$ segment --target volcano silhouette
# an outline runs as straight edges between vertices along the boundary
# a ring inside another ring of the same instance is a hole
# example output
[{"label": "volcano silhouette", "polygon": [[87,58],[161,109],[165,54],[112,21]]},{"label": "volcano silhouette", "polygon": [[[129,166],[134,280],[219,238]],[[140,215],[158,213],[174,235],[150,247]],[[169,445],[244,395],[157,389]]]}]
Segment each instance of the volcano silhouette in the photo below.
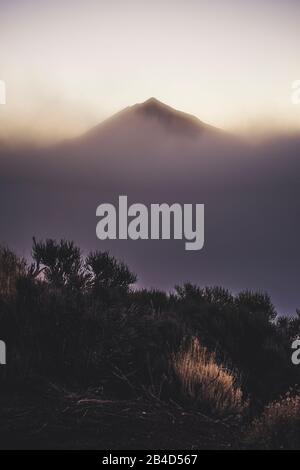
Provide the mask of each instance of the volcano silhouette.
[{"label": "volcano silhouette", "polygon": [[194,116],[175,109],[163,103],[155,98],[149,98],[147,101],[127,107],[94,127],[74,141],[77,145],[81,143],[91,144],[109,142],[110,145],[117,140],[139,141],[141,137],[150,134],[166,134],[158,136],[158,138],[180,136],[181,138],[188,137],[186,138],[198,137],[204,133],[208,133],[216,135],[219,131],[215,128],[209,125],[204,123]]},{"label": "volcano silhouette", "polygon": [[126,178],[141,179],[146,175],[155,179],[161,175],[167,176],[171,171],[189,172],[197,164],[202,163],[203,169],[215,164],[215,155],[219,160],[221,153],[218,149],[233,147],[235,138],[224,132],[203,122],[195,116],[179,111],[161,102],[153,97],[144,102],[127,107],[75,139],[70,140],[55,149],[56,160],[55,165],[56,169],[66,164],[72,173],[76,172],[76,168],[81,177],[85,174],[87,178],[92,178],[96,175],[105,175],[111,180],[117,180]]},{"label": "volcano silhouette", "polygon": [[196,136],[205,131],[216,131],[218,130],[204,123],[193,115],[179,111],[167,105],[153,97],[144,102],[129,106],[117,113],[107,120],[95,127],[85,134],[86,137],[94,136],[103,131],[111,128],[115,130],[117,126],[121,126],[130,123],[136,126],[142,121],[148,123],[150,125],[160,127],[172,133],[178,133],[183,135]]},{"label": "volcano silhouette", "polygon": [[[64,238],[77,241],[85,250],[96,249],[107,250],[130,265],[138,275],[142,285],[170,290],[175,284],[189,281],[204,285],[220,285],[235,289],[260,289],[269,291],[277,303],[289,307],[298,307],[299,291],[298,283],[299,249],[299,177],[300,171],[299,152],[300,144],[299,137],[280,138],[258,144],[249,143],[208,125],[195,117],[178,111],[152,98],[144,102],[129,106],[77,138],[44,149],[22,148],[14,153],[0,152],[0,181],[1,237],[25,251],[34,235],[38,238]],[[184,250],[181,240],[164,241],[144,240],[109,240],[100,242],[96,237],[96,208],[101,203],[117,204],[119,195],[127,195],[129,204],[142,203],[147,206],[153,203],[205,204],[205,242],[204,249],[192,255]]]}]

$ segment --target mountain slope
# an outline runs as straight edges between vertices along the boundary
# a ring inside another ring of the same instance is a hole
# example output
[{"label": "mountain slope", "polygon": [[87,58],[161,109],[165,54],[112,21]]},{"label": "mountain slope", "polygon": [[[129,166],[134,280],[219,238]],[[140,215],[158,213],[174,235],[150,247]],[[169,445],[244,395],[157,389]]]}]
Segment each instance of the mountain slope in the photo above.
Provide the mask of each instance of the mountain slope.
[{"label": "mountain slope", "polygon": [[[224,147],[230,153],[232,148],[236,145],[235,138],[218,129],[204,123],[194,116],[178,111],[154,98],[151,98],[145,102],[128,107],[124,109],[77,138],[66,142],[55,149],[56,159],[55,166],[58,167],[67,162],[72,173],[78,172],[82,178],[84,173],[90,179],[99,174],[115,181],[122,179],[142,179],[145,175],[149,178],[155,179],[163,175],[168,178],[170,171],[182,175],[196,172],[195,165],[207,170],[211,166],[216,167],[215,159],[224,161]],[[227,159],[231,160],[231,155],[227,155]]]},{"label": "mountain slope", "polygon": [[204,123],[194,116],[177,110],[167,105],[152,97],[144,102],[129,106],[114,115],[110,118],[96,126],[85,134],[86,137],[92,137],[104,130],[112,129],[116,130],[116,126],[125,125],[130,122],[132,125],[136,125],[142,121],[154,125],[156,124],[165,130],[174,133],[178,133],[183,135],[196,136],[205,131],[218,130]]}]

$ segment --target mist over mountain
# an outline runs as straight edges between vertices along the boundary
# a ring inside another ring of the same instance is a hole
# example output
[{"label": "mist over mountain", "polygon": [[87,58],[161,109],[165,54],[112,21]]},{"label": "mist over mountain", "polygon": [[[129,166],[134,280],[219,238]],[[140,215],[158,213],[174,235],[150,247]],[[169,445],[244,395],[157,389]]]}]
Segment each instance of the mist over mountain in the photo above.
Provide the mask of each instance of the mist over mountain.
[{"label": "mist over mountain", "polygon": [[[185,281],[197,282],[202,285],[222,285],[237,291],[246,288],[266,290],[270,293],[281,313],[292,313],[300,305],[298,284],[300,259],[299,243],[300,227],[299,153],[300,136],[275,136],[267,141],[250,143],[207,125],[194,117],[177,111],[152,98],[146,102],[129,107],[77,138],[44,148],[2,148],[0,155],[1,172],[0,181],[1,240],[24,254],[30,248],[32,236],[73,239],[88,250],[93,249],[109,250],[118,257],[123,259],[137,272],[140,284],[168,289]],[[96,237],[96,208],[102,202],[116,203],[120,194],[127,194],[130,203],[205,203],[205,248],[198,252],[185,252],[183,241],[114,241],[100,242]]]}]

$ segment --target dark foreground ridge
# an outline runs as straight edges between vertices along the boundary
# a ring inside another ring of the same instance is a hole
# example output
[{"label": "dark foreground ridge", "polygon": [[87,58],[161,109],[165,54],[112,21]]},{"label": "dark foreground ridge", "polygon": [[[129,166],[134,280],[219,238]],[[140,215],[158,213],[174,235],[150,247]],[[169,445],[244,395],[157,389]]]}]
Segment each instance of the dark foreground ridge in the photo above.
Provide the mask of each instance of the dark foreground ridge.
[{"label": "dark foreground ridge", "polygon": [[300,315],[293,318],[279,318],[268,294],[246,291],[235,295],[220,287],[202,287],[190,284],[176,287],[172,293],[155,290],[133,289],[138,277],[125,265],[106,252],[93,252],[84,257],[74,242],[49,240],[33,242],[32,262],[28,263],[5,247],[0,248],[0,326],[1,340],[7,347],[6,365],[0,365],[0,448],[170,449],[291,448],[300,449],[299,433],[300,413],[299,368],[293,365],[291,358],[291,344],[300,331]]},{"label": "dark foreground ridge", "polygon": [[102,450],[109,449],[113,450],[124,449],[130,450],[145,449],[161,450],[208,449],[231,449],[236,445],[237,437],[237,428],[194,411],[187,411],[180,407],[153,400],[117,401],[99,399],[99,396],[91,394],[70,393],[52,388],[47,397],[40,396],[38,405],[34,399],[25,403],[17,399],[13,402],[13,409],[11,397],[1,401],[0,422],[0,435],[1,439],[0,448],[21,449],[87,449]]}]

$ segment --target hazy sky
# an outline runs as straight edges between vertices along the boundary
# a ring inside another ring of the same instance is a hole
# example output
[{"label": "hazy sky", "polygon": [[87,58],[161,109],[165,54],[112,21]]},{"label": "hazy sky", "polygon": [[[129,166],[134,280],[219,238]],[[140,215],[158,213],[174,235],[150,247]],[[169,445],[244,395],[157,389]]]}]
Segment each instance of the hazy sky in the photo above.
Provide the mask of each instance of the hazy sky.
[{"label": "hazy sky", "polygon": [[299,45],[300,41],[300,1],[296,0],[156,0],[149,1],[139,0],[0,0],[0,79],[5,80],[7,87],[7,106],[0,106],[0,135],[54,137],[77,134],[122,108],[153,96],[181,110],[192,113],[208,123],[228,129],[251,127],[255,125],[285,130],[300,129],[300,106],[291,105],[291,83],[300,77]]}]

